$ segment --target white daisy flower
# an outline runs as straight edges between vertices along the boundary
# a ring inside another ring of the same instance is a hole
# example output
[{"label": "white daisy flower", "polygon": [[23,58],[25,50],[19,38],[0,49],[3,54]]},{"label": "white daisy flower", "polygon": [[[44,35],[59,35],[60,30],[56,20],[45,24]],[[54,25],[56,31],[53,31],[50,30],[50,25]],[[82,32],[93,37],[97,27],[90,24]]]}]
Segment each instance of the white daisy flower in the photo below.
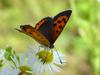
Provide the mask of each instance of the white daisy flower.
[{"label": "white daisy flower", "polygon": [[[32,71],[29,64],[27,63],[27,59],[26,56],[23,54],[20,55],[20,58],[18,62],[18,59],[16,58],[16,55],[14,55],[14,57],[12,59],[13,62],[10,62],[6,60],[6,63],[5,64],[7,65],[2,68],[2,70],[0,71],[0,75],[5,75],[6,72],[6,75],[32,75],[32,72],[31,72]],[[15,63],[15,65],[12,64]],[[15,65],[17,65],[15,66]]]},{"label": "white daisy flower", "polygon": [[33,73],[35,73],[35,75],[47,74],[48,75],[48,74],[52,75],[53,73],[60,72],[61,68],[60,70],[60,67],[57,67],[64,64],[65,61],[66,63],[65,57],[64,59],[64,55],[62,55],[59,51],[58,54],[56,50],[52,50],[49,48],[44,47],[46,48],[44,48],[38,45],[33,45],[35,46],[31,46],[30,49],[31,50],[28,50],[29,55],[28,56],[29,60],[28,61],[31,65]]},{"label": "white daisy flower", "polygon": [[[17,75],[16,72],[17,70],[14,69],[12,72],[12,68],[10,64],[9,66],[9,64],[5,58],[5,55],[6,51],[2,49],[0,49],[0,64],[1,68],[0,71],[0,75],[5,75],[6,72],[6,75]],[[10,73],[14,72],[13,73],[13,74]],[[2,67],[1,65],[2,63]]]},{"label": "white daisy flower", "polygon": [[[30,65],[31,64],[28,64],[27,58],[25,54],[24,53],[20,55],[20,59],[18,63],[18,59],[17,61],[16,56],[13,60],[16,64],[15,71],[14,69],[12,73],[11,71],[11,75],[32,75],[32,74],[31,70],[32,72]],[[16,71],[16,74],[13,72]]]},{"label": "white daisy flower", "polygon": [[13,68],[9,65],[6,63],[6,67],[5,65],[0,71],[0,75],[6,75],[4,74],[9,75],[18,75],[19,70],[15,68]]}]

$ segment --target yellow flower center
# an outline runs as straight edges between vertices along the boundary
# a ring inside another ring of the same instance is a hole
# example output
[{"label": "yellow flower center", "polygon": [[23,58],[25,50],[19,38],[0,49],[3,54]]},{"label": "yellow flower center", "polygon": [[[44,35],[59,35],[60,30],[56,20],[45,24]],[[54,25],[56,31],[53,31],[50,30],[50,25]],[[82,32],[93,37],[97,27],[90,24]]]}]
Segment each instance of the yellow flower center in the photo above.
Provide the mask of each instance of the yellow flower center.
[{"label": "yellow flower center", "polygon": [[39,51],[37,54],[37,55],[39,58],[43,63],[44,64],[45,63],[49,63],[53,61],[53,53],[47,50],[41,50],[43,51]]},{"label": "yellow flower center", "polygon": [[26,66],[20,66],[19,69],[20,71],[18,75],[32,75],[32,69],[31,71],[30,67]]}]

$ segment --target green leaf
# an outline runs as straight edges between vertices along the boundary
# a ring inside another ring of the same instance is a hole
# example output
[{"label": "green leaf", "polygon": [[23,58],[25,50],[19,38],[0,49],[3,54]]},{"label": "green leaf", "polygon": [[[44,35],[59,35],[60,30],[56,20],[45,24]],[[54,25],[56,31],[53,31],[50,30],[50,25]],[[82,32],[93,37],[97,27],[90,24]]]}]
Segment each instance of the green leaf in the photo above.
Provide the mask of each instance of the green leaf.
[{"label": "green leaf", "polygon": [[0,60],[0,69],[3,65],[3,60]]},{"label": "green leaf", "polygon": [[[18,57],[13,49],[12,51],[12,46],[11,48],[10,46],[6,48],[6,51],[4,55],[6,60],[7,60],[13,63],[13,64],[16,68],[16,62],[20,63],[18,62],[20,62],[19,59],[19,55]],[[17,62],[16,60],[17,58]]]},{"label": "green leaf", "polygon": [[6,51],[4,55],[6,60],[12,61],[11,60],[11,59],[13,56],[12,47],[8,47],[5,49]]}]

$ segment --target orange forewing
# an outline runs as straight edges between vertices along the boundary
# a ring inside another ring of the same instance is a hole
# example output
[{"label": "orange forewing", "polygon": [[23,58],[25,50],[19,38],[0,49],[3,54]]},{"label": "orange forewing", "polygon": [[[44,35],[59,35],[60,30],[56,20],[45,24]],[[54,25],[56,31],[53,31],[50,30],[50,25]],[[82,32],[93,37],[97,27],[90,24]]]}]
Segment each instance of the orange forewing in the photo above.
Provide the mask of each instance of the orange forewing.
[{"label": "orange forewing", "polygon": [[[55,42],[58,36],[59,36],[63,29],[68,19],[68,17],[66,16],[61,16],[56,20],[54,22],[54,26],[51,31],[52,37],[54,41]],[[54,35],[54,36],[53,37],[53,35]]]},{"label": "orange forewing", "polygon": [[17,29],[15,29],[30,36],[36,40],[38,42],[48,47],[50,46],[50,45],[49,41],[44,37],[46,36],[44,36],[38,31],[36,29],[29,25],[24,25],[20,26],[21,30]]}]

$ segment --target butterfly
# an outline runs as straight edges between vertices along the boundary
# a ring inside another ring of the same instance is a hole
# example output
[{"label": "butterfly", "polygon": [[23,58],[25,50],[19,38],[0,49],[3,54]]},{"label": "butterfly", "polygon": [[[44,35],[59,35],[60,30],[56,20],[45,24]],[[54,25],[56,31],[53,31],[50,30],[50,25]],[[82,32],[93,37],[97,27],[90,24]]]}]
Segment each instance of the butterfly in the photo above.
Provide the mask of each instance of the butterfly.
[{"label": "butterfly", "polygon": [[64,11],[58,14],[52,18],[53,17],[46,17],[39,21],[35,26],[35,27],[30,26],[32,25],[22,25],[21,24],[20,29],[17,29],[18,31],[30,36],[33,38],[39,43],[45,46],[50,48],[54,48],[54,44],[58,37],[62,31],[66,24],[69,19],[70,15],[71,17],[72,10],[68,10]]}]

